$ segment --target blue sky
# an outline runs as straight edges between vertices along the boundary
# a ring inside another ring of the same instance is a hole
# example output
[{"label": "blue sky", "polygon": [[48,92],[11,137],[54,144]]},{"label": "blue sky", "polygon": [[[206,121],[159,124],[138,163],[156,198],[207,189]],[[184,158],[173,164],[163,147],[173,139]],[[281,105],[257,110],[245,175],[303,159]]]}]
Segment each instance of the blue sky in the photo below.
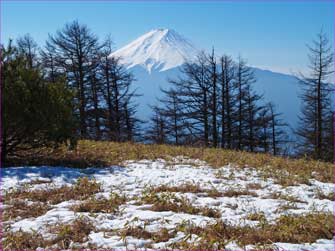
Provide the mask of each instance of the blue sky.
[{"label": "blue sky", "polygon": [[290,72],[303,71],[307,65],[306,44],[312,40],[322,27],[329,36],[332,43],[334,43],[334,1],[328,1],[237,1],[214,1],[210,2],[190,1],[157,2],[149,1],[145,2],[87,1],[83,2],[49,1],[1,1],[1,39],[3,43],[10,38],[16,38],[20,35],[30,33],[40,45],[43,45],[49,33],[52,34],[66,23],[76,19],[88,25],[99,37],[104,38],[109,32],[115,41],[115,48],[119,48],[146,32],[156,28],[171,28],[188,38],[199,48],[208,49],[214,46],[218,53],[227,53],[236,58],[239,54],[248,59],[251,65],[283,72]]}]

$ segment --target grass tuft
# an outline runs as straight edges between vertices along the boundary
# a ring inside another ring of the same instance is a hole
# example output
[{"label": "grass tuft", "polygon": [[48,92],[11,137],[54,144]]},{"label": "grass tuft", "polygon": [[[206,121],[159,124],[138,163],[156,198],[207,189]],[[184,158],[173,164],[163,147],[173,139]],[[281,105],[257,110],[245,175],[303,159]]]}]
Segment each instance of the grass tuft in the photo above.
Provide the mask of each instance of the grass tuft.
[{"label": "grass tuft", "polygon": [[265,222],[266,220],[265,214],[262,212],[252,212],[254,213],[249,213],[246,218],[248,220],[254,221]]},{"label": "grass tuft", "polygon": [[229,189],[225,191],[222,194],[222,196],[227,197],[235,197],[244,196],[242,195],[247,196],[251,196],[256,197],[258,196],[256,192],[250,191],[246,189]]},{"label": "grass tuft", "polygon": [[28,204],[27,202],[20,200],[15,200],[11,201],[11,204],[6,206],[3,212],[2,219],[5,221],[13,220],[19,217],[19,219],[23,219],[33,217],[37,217],[43,215],[48,211],[51,209],[47,204],[38,202],[30,203]]},{"label": "grass tuft", "polygon": [[126,202],[126,198],[125,196],[121,196],[115,193],[111,193],[109,199],[105,199],[105,198],[101,199],[97,199],[93,197],[77,205],[72,206],[71,209],[72,210],[76,212],[81,212],[100,213],[114,213],[118,212],[119,208],[119,206],[125,203]]},{"label": "grass tuft", "polygon": [[25,232],[21,230],[14,232],[9,231],[5,232],[4,233],[2,241],[2,246],[3,250],[34,250],[38,248],[39,247],[43,247],[47,246],[47,243],[42,236],[42,235],[35,232]]},{"label": "grass tuft", "polygon": [[159,229],[159,230],[154,232],[150,232],[145,229],[145,227],[137,226],[128,226],[118,231],[118,235],[120,235],[122,239],[126,239],[124,238],[130,236],[140,239],[149,239],[153,240],[153,242],[157,243],[162,242],[166,242],[170,239],[176,236],[176,231],[169,231],[168,229],[164,228]]},{"label": "grass tuft", "polygon": [[321,200],[325,200],[323,199],[334,201],[335,197],[335,196],[334,192],[331,192],[327,194],[325,193],[320,189],[316,189],[316,198],[320,199]]},{"label": "grass tuft", "polygon": [[177,186],[175,186],[161,185],[157,187],[153,188],[152,187],[152,191],[157,193],[164,192],[173,192],[190,193],[203,193],[207,191],[205,190],[200,188],[200,187],[198,184],[194,184],[190,182],[188,182]]},{"label": "grass tuft", "polygon": [[206,207],[197,207],[193,206],[191,202],[185,197],[178,197],[172,193],[166,192],[158,194],[154,192],[149,191],[144,191],[140,200],[144,204],[152,204],[149,210],[156,211],[171,211],[179,213],[181,212],[191,214],[201,215],[209,217],[217,218],[221,218],[221,213],[217,210],[212,208]]},{"label": "grass tuft", "polygon": [[93,179],[88,179],[87,177],[83,177],[78,179],[76,183],[72,186],[63,186],[59,188],[47,189],[40,189],[30,190],[26,187],[11,191],[7,192],[4,197],[5,204],[10,204],[11,199],[17,199],[34,201],[53,204],[57,204],[64,201],[73,199],[77,200],[81,200],[86,199],[90,196],[101,191],[101,185]]},{"label": "grass tuft", "polygon": [[72,222],[68,224],[59,224],[51,228],[51,232],[57,235],[55,239],[52,240],[52,244],[57,244],[58,247],[62,249],[67,249],[71,247],[71,243],[81,243],[87,241],[88,237],[88,236],[91,232],[95,230],[95,227],[94,227],[92,222],[87,218],[83,217],[78,217],[80,218],[77,218]]},{"label": "grass tuft", "polygon": [[153,192],[159,193],[162,192],[176,193],[174,192],[185,193],[206,193],[208,197],[214,197],[214,198],[223,196],[221,192],[219,192],[216,188],[212,187],[211,189],[204,189],[199,186],[199,184],[196,184],[189,182],[176,186],[161,185],[156,187],[149,188]]},{"label": "grass tuft", "polygon": [[248,185],[247,183],[246,190],[258,190],[263,188],[261,184],[257,183],[249,183]]},{"label": "grass tuft", "polygon": [[2,244],[3,250],[36,250],[37,248],[54,249],[68,249],[72,247],[75,243],[82,243],[88,240],[88,235],[95,229],[91,221],[87,218],[79,217],[72,222],[67,224],[57,224],[50,228],[50,232],[57,237],[50,239],[44,239],[42,235],[36,232],[25,232],[21,230],[15,232],[9,231],[5,231],[3,237]]},{"label": "grass tuft", "polygon": [[[256,247],[268,247],[276,242],[297,243],[312,243],[319,239],[332,239],[334,234],[334,221],[332,213],[309,213],[309,214],[297,216],[293,215],[287,215],[281,216],[275,223],[270,223],[264,220],[256,227],[246,226],[230,226],[221,221],[218,221],[214,224],[210,224],[202,228],[189,223],[179,225],[178,230],[183,231],[186,235],[185,239],[177,243],[173,244],[173,248],[195,250],[202,250],[225,249],[227,244],[231,241],[235,241],[244,248],[247,245],[256,245]],[[192,235],[193,233],[201,239],[197,242],[188,242],[188,237]]]}]

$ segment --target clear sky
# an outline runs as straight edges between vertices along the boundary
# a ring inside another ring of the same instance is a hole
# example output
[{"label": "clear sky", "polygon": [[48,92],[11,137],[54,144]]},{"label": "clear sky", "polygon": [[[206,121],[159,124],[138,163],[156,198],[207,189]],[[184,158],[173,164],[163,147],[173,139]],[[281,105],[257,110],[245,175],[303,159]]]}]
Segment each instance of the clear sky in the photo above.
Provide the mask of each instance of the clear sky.
[{"label": "clear sky", "polygon": [[119,48],[146,32],[156,28],[172,28],[189,39],[199,48],[211,49],[213,45],[218,53],[227,53],[235,57],[241,55],[246,58],[251,65],[283,72],[295,72],[299,70],[303,71],[307,64],[307,50],[305,45],[311,41],[322,27],[330,37],[330,41],[334,44],[334,1],[328,1],[246,1],[213,1],[209,2],[193,1],[161,1],[157,2],[151,1],[142,2],[136,1],[121,2],[113,1],[19,1],[1,0],[1,41],[6,42],[10,38],[16,38],[20,35],[30,33],[40,45],[43,45],[49,33],[53,34],[56,30],[62,28],[65,23],[76,19],[88,25],[99,37],[103,38],[110,33],[115,41],[115,48]]}]

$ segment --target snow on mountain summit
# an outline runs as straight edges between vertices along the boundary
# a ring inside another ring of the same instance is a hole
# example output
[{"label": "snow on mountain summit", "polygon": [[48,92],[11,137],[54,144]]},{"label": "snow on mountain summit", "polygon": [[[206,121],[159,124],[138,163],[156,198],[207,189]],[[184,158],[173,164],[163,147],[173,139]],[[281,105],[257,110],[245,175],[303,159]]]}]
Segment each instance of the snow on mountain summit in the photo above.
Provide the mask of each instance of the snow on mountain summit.
[{"label": "snow on mountain summit", "polygon": [[111,54],[110,57],[120,57],[123,63],[128,69],[138,65],[142,66],[150,73],[152,70],[163,71],[182,65],[187,59],[194,59],[199,51],[186,39],[175,31],[171,29],[155,29],[141,36],[132,42]]}]

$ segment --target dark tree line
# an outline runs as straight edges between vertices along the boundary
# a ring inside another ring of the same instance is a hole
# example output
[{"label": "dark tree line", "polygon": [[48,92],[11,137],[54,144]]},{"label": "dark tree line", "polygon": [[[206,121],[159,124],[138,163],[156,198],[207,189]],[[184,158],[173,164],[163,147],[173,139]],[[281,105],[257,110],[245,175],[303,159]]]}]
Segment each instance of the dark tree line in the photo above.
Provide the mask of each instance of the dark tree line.
[{"label": "dark tree line", "polygon": [[17,39],[15,44],[11,40],[7,48],[2,45],[2,56],[1,61],[3,122],[1,148],[3,157],[16,154],[20,150],[71,141],[71,148],[77,139],[111,140],[116,141],[132,141],[139,135],[138,127],[140,122],[136,117],[136,107],[134,103],[135,91],[130,87],[135,77],[123,67],[119,59],[109,57],[112,51],[112,43],[109,38],[102,42],[85,26],[75,21],[68,24],[54,35],[50,35],[43,48],[39,48],[36,43],[30,35],[26,35]]},{"label": "dark tree line", "polygon": [[2,46],[1,51],[1,85],[2,127],[1,148],[2,160],[5,160],[9,155],[14,156],[23,150],[28,150],[43,146],[56,146],[74,138],[72,131],[76,128],[76,123],[73,114],[73,92],[67,89],[64,79],[60,77],[52,83],[44,76],[43,72],[38,66],[36,50],[37,46],[28,35],[18,40],[17,46],[10,41],[7,47]]},{"label": "dark tree line", "polygon": [[183,67],[179,78],[171,80],[172,88],[163,91],[165,95],[160,101],[160,106],[153,107],[154,115],[151,122],[151,127],[147,134],[150,141],[157,143],[186,144],[244,150],[255,152],[270,152],[274,154],[283,153],[284,147],[287,140],[284,130],[286,124],[281,121],[280,114],[276,112],[273,103],[265,104],[262,100],[262,96],[257,94],[252,88],[255,78],[252,68],[248,67],[245,60],[240,57],[236,63],[230,56],[215,57],[214,49],[210,54],[202,52],[194,62],[188,62]]},{"label": "dark tree line", "polygon": [[[132,87],[134,76],[124,68],[119,58],[111,58],[112,48],[112,40],[108,38],[101,42],[86,26],[74,21],[48,38],[44,47],[40,49],[35,41],[28,35],[18,38],[16,42],[10,41],[7,47],[2,46],[1,69],[2,118],[3,122],[1,148],[3,157],[16,154],[20,150],[49,145],[55,146],[68,141],[72,149],[77,139],[109,140],[118,142],[139,140],[161,144],[189,145],[271,153],[272,155],[285,154],[289,142],[285,123],[276,109],[274,103],[265,103],[262,96],[254,91],[253,86],[256,80],[253,70],[241,56],[236,60],[227,55],[217,56],[214,51],[200,53],[196,59],[183,65],[179,76],[170,80],[170,87],[160,90],[164,93],[157,106],[152,107],[151,121],[141,128],[142,122],[136,116],[136,105],[134,101],[137,94]],[[299,128],[295,131],[298,136],[298,154],[321,160],[332,161],[334,150],[334,111],[331,100],[333,85],[329,84],[329,78],[333,72],[333,57],[332,48],[325,34],[321,32],[310,48],[310,75],[299,76],[302,88],[302,109]]]},{"label": "dark tree line", "polygon": [[321,31],[317,38],[309,48],[309,57],[310,63],[308,76],[301,74],[298,78],[302,87],[301,97],[302,105],[299,127],[294,131],[297,136],[297,147],[294,152],[286,152],[289,145],[293,144],[288,137],[286,128],[287,124],[281,117],[281,113],[276,112],[274,103],[264,104],[263,97],[255,92],[252,87],[256,80],[253,71],[241,57],[236,62],[229,56],[225,55],[218,57],[214,55],[214,50],[210,54],[202,52],[195,61],[186,63],[182,69],[180,77],[170,80],[172,87],[163,91],[165,95],[158,106],[153,108],[155,115],[152,119],[147,138],[152,142],[159,143],[196,145],[249,151],[254,152],[269,152],[275,155],[288,153],[325,161],[333,161],[334,157],[334,97],[334,88],[331,77],[333,73],[333,51],[326,34]]},{"label": "dark tree line", "polygon": [[109,37],[105,42],[100,43],[97,37],[84,25],[81,25],[77,21],[68,24],[54,35],[50,36],[42,53],[42,59],[43,67],[45,67],[47,76],[51,79],[55,79],[59,75],[64,75],[69,89],[74,90],[76,95],[75,100],[75,113],[79,121],[78,134],[79,138],[84,139],[107,140],[120,141],[133,140],[136,135],[136,130],[138,121],[135,116],[136,111],[133,99],[136,95],[134,91],[130,87],[135,78],[123,67],[118,58],[113,58],[109,57],[112,51],[112,43]]}]

